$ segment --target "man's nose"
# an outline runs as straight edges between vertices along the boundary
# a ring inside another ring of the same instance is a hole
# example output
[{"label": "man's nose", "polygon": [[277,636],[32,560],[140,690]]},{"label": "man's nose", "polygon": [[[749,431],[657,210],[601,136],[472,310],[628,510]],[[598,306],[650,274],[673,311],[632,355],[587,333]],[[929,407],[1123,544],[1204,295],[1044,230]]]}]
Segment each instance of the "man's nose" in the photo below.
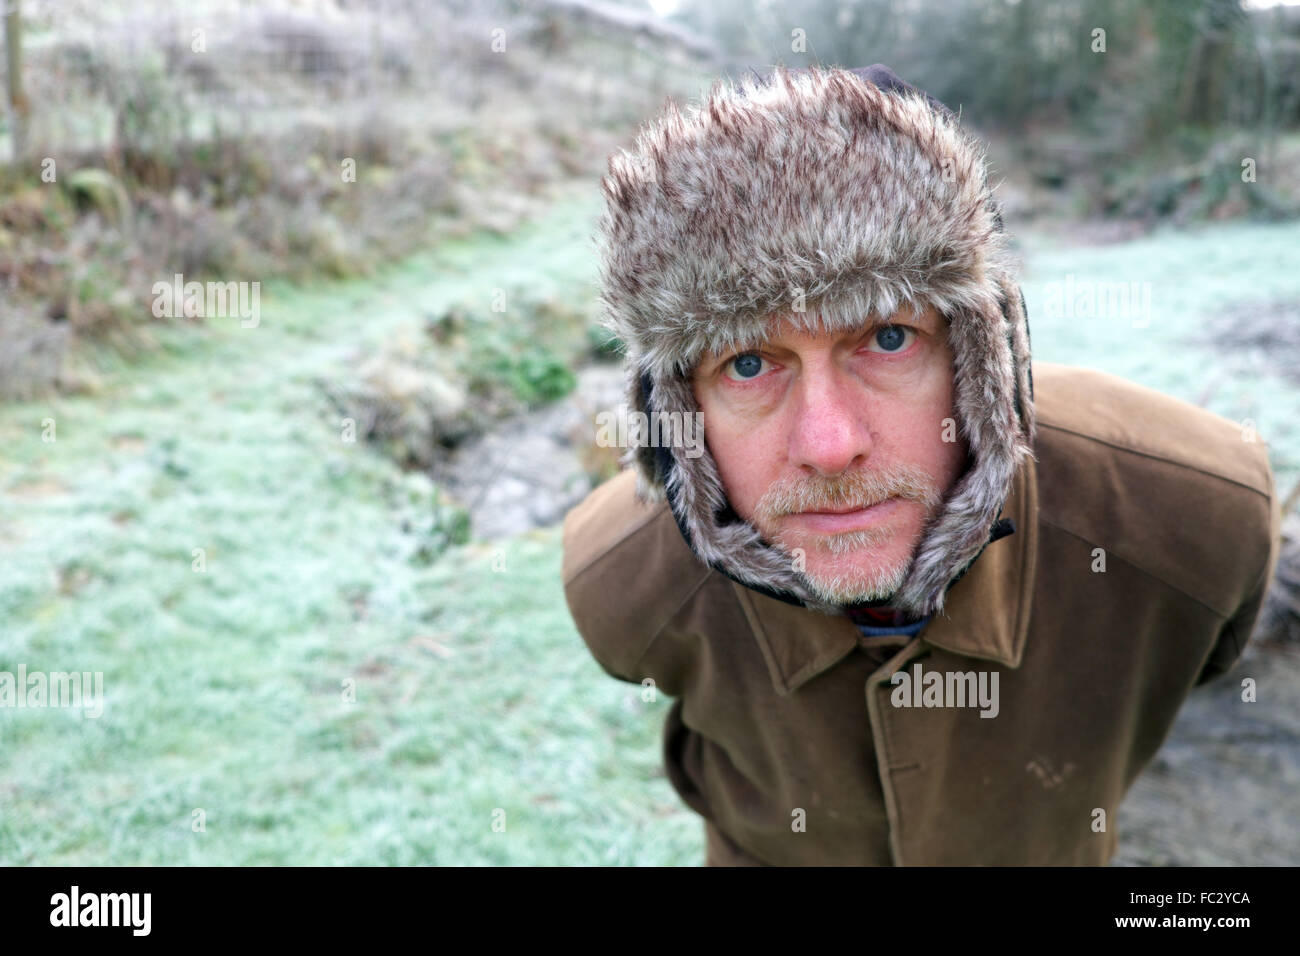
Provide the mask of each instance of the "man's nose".
[{"label": "man's nose", "polygon": [[829,478],[864,464],[871,454],[873,445],[869,426],[867,397],[860,385],[842,371],[824,367],[805,369],[792,395],[793,405],[790,421],[790,460],[795,467],[811,470]]}]

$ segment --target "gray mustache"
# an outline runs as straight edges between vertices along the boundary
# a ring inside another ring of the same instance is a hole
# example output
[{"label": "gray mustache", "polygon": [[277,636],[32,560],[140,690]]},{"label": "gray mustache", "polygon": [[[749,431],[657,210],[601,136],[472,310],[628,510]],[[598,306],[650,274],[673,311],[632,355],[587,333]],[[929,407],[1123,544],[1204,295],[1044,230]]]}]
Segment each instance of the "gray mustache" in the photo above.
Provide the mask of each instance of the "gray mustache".
[{"label": "gray mustache", "polygon": [[925,471],[912,466],[900,465],[876,472],[859,471],[828,478],[791,478],[775,482],[761,497],[754,510],[761,516],[772,518],[809,511],[859,509],[870,507],[894,497],[919,501],[928,511],[937,506],[940,498],[932,479]]}]

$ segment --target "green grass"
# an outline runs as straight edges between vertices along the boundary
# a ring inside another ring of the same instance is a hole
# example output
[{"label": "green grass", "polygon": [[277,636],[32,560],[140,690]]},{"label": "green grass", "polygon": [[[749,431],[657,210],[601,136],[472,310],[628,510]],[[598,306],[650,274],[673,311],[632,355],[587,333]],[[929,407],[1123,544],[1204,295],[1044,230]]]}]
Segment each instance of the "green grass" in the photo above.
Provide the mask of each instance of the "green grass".
[{"label": "green grass", "polygon": [[[242,330],[237,320],[161,331],[164,346],[128,371],[112,374],[102,394],[0,407],[0,669],[103,671],[106,701],[102,718],[86,719],[72,711],[0,709],[0,864],[700,864],[704,855],[701,825],[662,777],[660,735],[669,700],[641,703],[638,687],[613,681],[592,661],[569,619],[559,585],[559,529],[459,547],[425,561],[434,489],[363,445],[341,442],[339,421],[312,381],[361,346],[376,347],[453,300],[490,300],[494,289],[522,285],[543,294],[591,295],[593,194],[559,202],[547,217],[506,238],[478,236],[399,263],[374,279],[306,288],[277,284],[263,288],[261,326]],[[1190,399],[1218,356],[1187,344],[1187,331],[1211,309],[1235,297],[1300,296],[1300,270],[1287,269],[1285,249],[1300,247],[1300,227],[1250,225],[1100,248],[1047,247],[1028,237],[1030,311],[1038,357],[1101,367]],[[1159,285],[1159,312],[1143,333],[1041,319],[1042,284],[1068,272],[1102,278],[1133,278]],[[1251,411],[1290,468],[1300,463],[1295,430],[1296,392],[1270,379],[1226,382],[1213,403],[1231,418]],[[57,442],[40,440],[45,418],[56,421]],[[192,571],[194,548],[205,549],[206,571]],[[206,815],[205,832],[190,828],[196,808]],[[505,831],[492,829],[497,808],[505,811]],[[344,681],[355,681],[355,702],[344,700]]]},{"label": "green grass", "polygon": [[[419,558],[434,489],[362,445],[341,442],[339,423],[311,379],[358,344],[376,343],[451,299],[490,297],[493,287],[516,281],[583,292],[591,277],[585,223],[593,210],[589,199],[565,203],[509,240],[478,237],[399,264],[378,279],[310,289],[264,288],[261,326],[242,330],[237,320],[164,332],[167,347],[112,382],[103,394],[0,408],[0,622],[0,669],[103,671],[106,703],[98,720],[68,710],[0,709],[0,864],[501,864],[699,863],[703,849],[699,823],[675,798],[658,764],[658,739],[667,703],[641,704],[637,687],[616,685],[592,662],[569,620],[560,589],[558,529],[454,549],[431,564]],[[205,549],[206,571],[192,571],[193,548]],[[56,422],[56,442],[41,442],[45,418]],[[505,831],[492,829],[495,809],[505,810]],[[190,827],[194,810],[205,813],[205,831]],[[348,680],[355,682],[355,703],[343,700]]]},{"label": "green grass", "polygon": [[[1269,444],[1272,463],[1283,494],[1300,479],[1300,389],[1265,367],[1259,356],[1204,341],[1206,327],[1230,310],[1266,308],[1277,301],[1300,302],[1300,222],[1269,224],[1238,222],[1183,232],[1163,230],[1141,240],[1104,246],[1077,246],[1030,234],[1021,238],[1027,268],[1024,284],[1035,359],[1099,368],[1195,404],[1208,393],[1205,408],[1234,421],[1254,420],[1257,435]],[[1081,282],[1149,282],[1151,314],[1134,323],[1132,315],[1086,318],[1048,315],[1050,284],[1062,291],[1070,274],[1077,288]]]}]

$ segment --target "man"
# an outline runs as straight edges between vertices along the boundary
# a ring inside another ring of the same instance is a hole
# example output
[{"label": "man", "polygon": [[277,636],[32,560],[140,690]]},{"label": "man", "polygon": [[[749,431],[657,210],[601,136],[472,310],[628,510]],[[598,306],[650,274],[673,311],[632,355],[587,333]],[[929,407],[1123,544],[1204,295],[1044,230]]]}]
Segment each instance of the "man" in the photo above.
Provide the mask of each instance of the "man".
[{"label": "man", "polygon": [[1030,363],[1028,323],[980,150],[947,109],[878,66],[859,71],[818,70],[715,88],[697,110],[669,109],[638,138],[635,153],[613,156],[605,185],[603,293],[609,325],[627,346],[630,404],[649,421],[681,423],[701,414],[705,448],[680,440],[690,429],[659,428],[677,441],[644,441],[627,455],[633,468],[594,491],[565,522],[564,584],[571,613],[593,656],[610,675],[674,696],[663,739],[667,774],[684,801],[705,819],[709,864],[1105,864],[1118,845],[1114,815],[1125,793],[1164,740],[1187,693],[1239,660],[1277,560],[1281,515],[1264,446],[1232,422],[1100,372]]}]

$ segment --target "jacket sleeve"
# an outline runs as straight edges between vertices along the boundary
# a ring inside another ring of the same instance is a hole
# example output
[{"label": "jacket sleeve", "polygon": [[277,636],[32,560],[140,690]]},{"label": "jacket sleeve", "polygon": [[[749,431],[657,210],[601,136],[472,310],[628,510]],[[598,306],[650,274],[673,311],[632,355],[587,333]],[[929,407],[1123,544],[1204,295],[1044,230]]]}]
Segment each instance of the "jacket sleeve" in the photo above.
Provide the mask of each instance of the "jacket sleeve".
[{"label": "jacket sleeve", "polygon": [[649,679],[659,691],[670,696],[680,696],[684,682],[682,655],[673,652],[673,643],[645,609],[635,609],[629,614],[628,585],[625,581],[621,589],[595,566],[565,578],[564,585],[566,600],[577,630],[592,656],[605,673],[618,680],[644,686]]},{"label": "jacket sleeve", "polygon": [[641,656],[633,641],[619,641],[617,635],[603,628],[597,616],[590,615],[589,597],[576,582],[565,586],[566,599],[577,630],[597,664],[610,676],[618,680],[641,685],[644,678],[638,675],[636,665]]},{"label": "jacket sleeve", "polygon": [[630,632],[617,617],[617,595],[609,593],[608,588],[603,586],[596,568],[589,567],[572,576],[566,575],[564,581],[565,598],[577,631],[598,665],[610,676],[625,682],[640,684],[643,679],[636,674],[636,665],[646,648],[644,637]]},{"label": "jacket sleeve", "polygon": [[640,565],[647,547],[642,535],[620,531],[607,535],[611,524],[620,524],[618,513],[601,507],[602,496],[593,496],[566,515],[563,528],[562,581],[566,602],[575,627],[593,658],[608,675],[624,682],[640,684],[647,675],[641,673],[640,662],[657,636],[655,608],[648,606]]},{"label": "jacket sleeve", "polygon": [[1196,686],[1200,686],[1217,678],[1234,668],[1241,658],[1247,644],[1253,635],[1269,588],[1273,585],[1281,547],[1281,504],[1276,491],[1274,476],[1269,468],[1267,522],[1254,521],[1243,534],[1253,535],[1259,543],[1254,551],[1266,555],[1262,568],[1237,610],[1224,626],[1196,681]]},{"label": "jacket sleeve", "polygon": [[562,578],[565,597],[575,627],[593,658],[608,675],[624,682],[642,685],[648,678],[664,694],[678,696],[686,685],[692,662],[691,642],[672,626],[675,617],[713,573],[692,554],[666,504],[643,506],[634,499],[635,475],[629,471],[599,487],[564,518]]}]

